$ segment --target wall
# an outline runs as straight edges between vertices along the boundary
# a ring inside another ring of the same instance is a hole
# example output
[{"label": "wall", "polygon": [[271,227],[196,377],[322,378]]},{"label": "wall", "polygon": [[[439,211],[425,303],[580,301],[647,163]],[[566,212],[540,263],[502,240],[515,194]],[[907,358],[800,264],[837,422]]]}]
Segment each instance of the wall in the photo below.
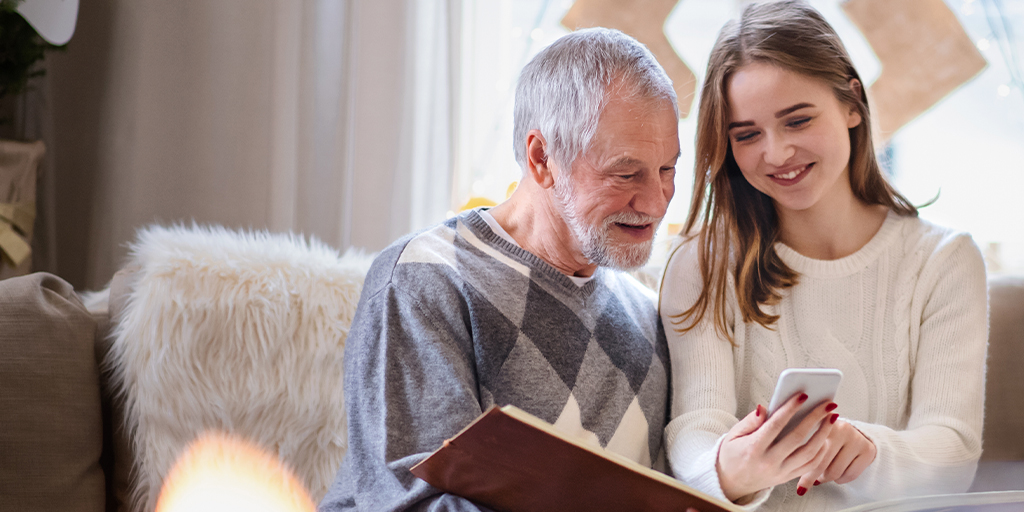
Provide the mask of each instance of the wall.
[{"label": "wall", "polygon": [[135,230],[150,223],[216,223],[235,228],[292,230],[314,235],[341,250],[351,245],[378,251],[410,228],[408,209],[392,211],[397,184],[405,182],[399,148],[408,105],[400,100],[409,83],[405,29],[410,4],[406,1],[270,0],[183,0],[172,2],[129,0],[81,0],[77,30],[66,51],[47,56],[50,115],[54,124],[50,152],[55,168],[53,190],[56,202],[56,272],[80,289],[102,287],[123,263]]}]

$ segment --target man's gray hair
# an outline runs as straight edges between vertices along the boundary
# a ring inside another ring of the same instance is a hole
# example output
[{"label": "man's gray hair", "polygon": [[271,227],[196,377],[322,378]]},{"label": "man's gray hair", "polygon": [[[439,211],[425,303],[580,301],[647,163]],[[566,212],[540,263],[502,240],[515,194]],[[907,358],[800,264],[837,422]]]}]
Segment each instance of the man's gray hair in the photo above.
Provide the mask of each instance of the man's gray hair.
[{"label": "man's gray hair", "polygon": [[601,113],[606,105],[608,88],[614,81],[631,97],[641,99],[668,99],[678,117],[677,99],[671,81],[649,50],[636,40],[617,30],[602,28],[594,28],[576,31],[559,39],[536,55],[522,70],[517,84],[514,112],[514,155],[522,170],[526,170],[526,138],[530,130],[538,128],[546,140],[548,154],[563,171],[568,173],[576,157],[587,149],[596,130]]}]

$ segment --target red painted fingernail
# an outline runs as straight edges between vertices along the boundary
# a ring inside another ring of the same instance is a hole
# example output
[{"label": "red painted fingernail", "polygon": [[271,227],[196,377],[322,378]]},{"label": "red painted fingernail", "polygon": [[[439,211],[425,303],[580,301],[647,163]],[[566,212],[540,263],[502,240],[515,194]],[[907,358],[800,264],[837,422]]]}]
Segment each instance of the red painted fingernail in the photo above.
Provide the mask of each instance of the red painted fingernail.
[{"label": "red painted fingernail", "polygon": [[761,406],[759,405],[757,405],[755,413],[756,417],[760,417],[761,415]]},{"label": "red painted fingernail", "polygon": [[833,424],[835,423],[839,416],[837,413],[832,415],[830,419],[830,423]]},{"label": "red painted fingernail", "polygon": [[797,491],[798,496],[802,496],[806,493],[807,489],[801,486],[798,486]]},{"label": "red painted fingernail", "polygon": [[798,398],[797,402],[799,403],[803,403],[804,402],[808,399],[808,395],[806,393],[802,393]]},{"label": "red painted fingernail", "polygon": [[834,410],[838,407],[838,404],[834,403],[830,403],[825,409],[826,412],[830,412]]},{"label": "red painted fingernail", "polygon": [[820,481],[816,480],[815,481],[813,484],[815,486],[816,486],[820,485]]}]

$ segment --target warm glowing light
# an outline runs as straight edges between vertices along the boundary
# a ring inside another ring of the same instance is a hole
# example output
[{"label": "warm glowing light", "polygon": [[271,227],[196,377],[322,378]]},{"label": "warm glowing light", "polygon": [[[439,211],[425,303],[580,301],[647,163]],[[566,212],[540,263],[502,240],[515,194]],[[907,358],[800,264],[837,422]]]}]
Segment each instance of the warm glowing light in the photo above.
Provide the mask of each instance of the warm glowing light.
[{"label": "warm glowing light", "polygon": [[315,506],[306,489],[277,458],[239,439],[220,433],[205,435],[194,442],[177,462],[166,479],[156,506],[156,512],[224,512],[235,511],[258,512],[315,512]]},{"label": "warm glowing light", "polygon": [[466,203],[459,208],[460,212],[480,207],[492,207],[497,205],[496,201],[483,197],[471,197]]}]

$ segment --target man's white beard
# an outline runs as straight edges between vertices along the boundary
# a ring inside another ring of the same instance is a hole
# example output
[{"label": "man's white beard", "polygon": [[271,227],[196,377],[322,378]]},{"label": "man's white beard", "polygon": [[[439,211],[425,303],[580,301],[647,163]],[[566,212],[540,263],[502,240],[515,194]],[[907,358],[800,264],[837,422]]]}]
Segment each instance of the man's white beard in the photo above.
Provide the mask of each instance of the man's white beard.
[{"label": "man's white beard", "polygon": [[662,219],[631,212],[618,212],[607,217],[597,226],[591,225],[582,219],[576,208],[575,193],[570,177],[562,173],[556,178],[554,190],[556,205],[580,246],[583,255],[598,266],[609,267],[626,271],[640,268],[649,260],[653,245],[653,238],[645,242],[633,243],[614,243],[609,241],[609,234],[613,224],[618,223],[634,225],[653,224],[655,232]]}]

